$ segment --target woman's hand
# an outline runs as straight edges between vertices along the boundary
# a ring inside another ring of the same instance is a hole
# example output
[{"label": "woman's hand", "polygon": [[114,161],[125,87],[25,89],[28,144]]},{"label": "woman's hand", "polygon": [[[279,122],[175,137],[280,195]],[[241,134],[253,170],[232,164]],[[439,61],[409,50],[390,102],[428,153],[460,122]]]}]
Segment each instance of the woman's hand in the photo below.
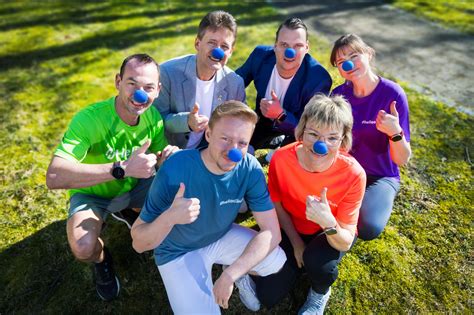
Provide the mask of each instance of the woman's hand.
[{"label": "woman's hand", "polygon": [[305,249],[305,245],[301,238],[300,238],[298,242],[296,244],[292,244],[294,251],[295,260],[296,260],[298,268],[302,268],[304,266],[303,255]]},{"label": "woman's hand", "polygon": [[321,200],[316,199],[313,195],[308,195],[306,201],[306,218],[311,221],[319,225],[323,228],[331,227],[336,226],[337,222],[333,214],[332,213],[326,197],[327,189],[328,188],[324,187],[321,192]]},{"label": "woman's hand", "polygon": [[396,101],[393,101],[390,105],[390,114],[389,114],[383,110],[379,110],[376,120],[376,129],[390,137],[396,134],[399,134],[402,130],[402,129],[399,123],[399,117],[398,112],[396,109]]}]

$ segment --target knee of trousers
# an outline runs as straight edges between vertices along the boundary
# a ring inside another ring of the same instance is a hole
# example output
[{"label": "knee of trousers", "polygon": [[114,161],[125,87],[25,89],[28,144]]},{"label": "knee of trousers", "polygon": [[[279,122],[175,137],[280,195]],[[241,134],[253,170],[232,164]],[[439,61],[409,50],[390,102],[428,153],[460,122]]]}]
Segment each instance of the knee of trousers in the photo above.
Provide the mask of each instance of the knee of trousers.
[{"label": "knee of trousers", "polygon": [[337,279],[338,275],[338,264],[337,260],[329,260],[322,255],[318,255],[317,251],[312,253],[305,251],[303,255],[303,259],[305,268],[312,282],[315,283],[321,282],[324,283],[332,283]]},{"label": "knee of trousers", "polygon": [[287,259],[285,253],[281,247],[277,246],[268,256],[251,270],[255,272],[260,276],[267,276],[271,274],[277,273],[284,265]]},{"label": "knee of trousers", "polygon": [[274,274],[264,277],[252,276],[256,284],[256,290],[257,296],[261,304],[265,306],[268,309],[270,309],[288,295],[289,292],[294,285],[296,281],[297,277],[297,270],[286,262],[280,271]]},{"label": "knee of trousers", "polygon": [[373,222],[359,222],[357,229],[358,229],[358,238],[359,238],[366,241],[372,240],[378,237],[383,231],[385,227],[385,225],[380,225]]}]

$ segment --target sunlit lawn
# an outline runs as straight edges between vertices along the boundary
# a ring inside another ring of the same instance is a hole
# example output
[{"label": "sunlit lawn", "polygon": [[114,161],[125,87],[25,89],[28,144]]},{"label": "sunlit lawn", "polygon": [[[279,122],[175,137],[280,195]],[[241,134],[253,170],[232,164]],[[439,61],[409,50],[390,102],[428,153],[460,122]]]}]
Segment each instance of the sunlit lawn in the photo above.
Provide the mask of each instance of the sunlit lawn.
[{"label": "sunlit lawn", "polygon": [[[106,304],[96,297],[89,265],[74,261],[67,244],[65,229],[67,199],[65,191],[48,191],[45,185],[45,172],[53,151],[73,114],[88,104],[115,95],[113,79],[123,59],[132,53],[147,52],[161,62],[173,57],[193,52],[194,37],[200,19],[210,10],[225,9],[237,18],[239,25],[237,45],[229,65],[233,68],[240,66],[256,44],[272,44],[275,30],[283,18],[265,2],[201,2],[197,1],[123,2],[64,1],[34,2],[0,3],[0,201],[0,314],[23,313],[171,313],[160,277],[150,253],[139,255],[133,251],[128,230],[125,226],[110,219],[104,237],[112,252],[122,287],[120,298]],[[407,313],[468,312],[472,307],[472,231],[473,195],[472,164],[468,160],[473,151],[473,119],[408,90],[412,116],[412,143],[414,157],[403,173],[403,186],[388,227],[379,239],[365,243],[359,242],[343,260],[328,308],[329,313]],[[263,314],[294,314],[305,299],[309,283],[303,279],[288,298],[271,310],[261,310]],[[328,64],[329,46],[325,41],[311,36],[312,53],[329,68],[337,84],[341,80]],[[234,292],[228,314],[241,314],[247,312]],[[248,88],[248,101],[253,107],[255,94]]]}]

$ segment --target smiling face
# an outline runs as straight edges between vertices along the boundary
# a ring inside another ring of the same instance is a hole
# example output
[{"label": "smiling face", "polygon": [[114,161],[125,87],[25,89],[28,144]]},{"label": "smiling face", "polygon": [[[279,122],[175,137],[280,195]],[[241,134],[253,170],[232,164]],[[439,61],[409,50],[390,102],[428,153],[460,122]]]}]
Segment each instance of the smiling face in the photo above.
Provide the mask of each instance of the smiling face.
[{"label": "smiling face", "polygon": [[[276,59],[276,66],[279,74],[284,78],[291,78],[298,70],[303,61],[305,55],[309,50],[309,45],[306,32],[303,28],[291,29],[284,26],[280,29],[274,48]],[[293,48],[296,52],[296,56],[290,59],[285,57],[285,48]]]},{"label": "smiling face", "polygon": [[217,121],[205,131],[206,139],[209,143],[209,147],[202,152],[203,160],[208,170],[214,174],[223,174],[232,170],[238,162],[237,163],[230,160],[228,154],[231,149],[236,148],[240,150],[244,157],[247,152],[249,143],[254,130],[254,123],[241,118],[230,116],[224,116]]},{"label": "smiling face", "polygon": [[[195,42],[195,46],[197,53],[197,71],[198,77],[202,80],[209,80],[214,76],[215,72],[221,69],[228,61],[232,54],[235,37],[231,30],[222,27],[214,30],[210,28],[206,30],[202,38],[196,37]],[[222,60],[217,60],[213,58],[211,52],[215,47],[220,47],[224,52],[224,56]]]},{"label": "smiling face", "polygon": [[[344,78],[349,81],[356,81],[363,78],[372,72],[370,64],[371,58],[372,60],[372,55],[364,52],[358,52],[351,48],[346,46],[339,48],[336,54],[336,65],[339,71],[340,75]],[[342,63],[347,60],[351,60],[354,65],[353,69],[347,72],[342,69]]]},{"label": "smiling face", "polygon": [[[157,67],[154,63],[141,63],[135,59],[131,59],[126,65],[122,76],[117,73],[115,80],[115,84],[118,91],[118,95],[116,98],[116,111],[125,123],[132,125],[136,124],[138,120],[138,116],[142,114],[150,107],[154,100],[158,96],[159,90],[159,73]],[[148,94],[148,100],[144,103],[138,103],[133,100],[133,93],[140,88]]]},{"label": "smiling face", "polygon": [[[314,122],[308,121],[303,131],[302,144],[302,152],[305,158],[311,168],[322,172],[331,166],[335,159],[341,146],[341,142],[343,138],[343,130],[334,126],[319,126]],[[313,147],[314,143],[319,140],[323,141],[327,144],[328,152],[326,155],[321,155],[314,152]]]}]

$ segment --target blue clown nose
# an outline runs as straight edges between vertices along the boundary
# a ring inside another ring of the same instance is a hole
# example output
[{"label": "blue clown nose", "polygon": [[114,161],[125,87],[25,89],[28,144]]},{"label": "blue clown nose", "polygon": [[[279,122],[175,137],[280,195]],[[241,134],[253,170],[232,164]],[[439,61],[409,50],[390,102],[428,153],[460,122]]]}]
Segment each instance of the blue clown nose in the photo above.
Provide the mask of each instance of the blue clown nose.
[{"label": "blue clown nose", "polygon": [[347,72],[352,70],[354,68],[354,64],[351,60],[347,60],[345,61],[344,61],[342,65],[342,69]]},{"label": "blue clown nose", "polygon": [[326,143],[322,141],[318,140],[313,145],[313,151],[318,154],[321,155],[325,155],[328,153],[328,149]]},{"label": "blue clown nose", "polygon": [[211,53],[212,57],[218,60],[222,60],[224,57],[224,52],[221,48],[217,47],[215,48],[211,51]]},{"label": "blue clown nose", "polygon": [[296,56],[296,52],[295,49],[291,48],[286,48],[284,54],[285,57],[291,59],[295,57]]},{"label": "blue clown nose", "polygon": [[228,151],[228,157],[231,161],[235,162],[239,162],[242,158],[242,153],[239,149],[235,148],[232,149]]},{"label": "blue clown nose", "polygon": [[133,95],[133,100],[138,103],[146,103],[148,101],[148,97],[147,93],[142,90],[136,90]]}]

